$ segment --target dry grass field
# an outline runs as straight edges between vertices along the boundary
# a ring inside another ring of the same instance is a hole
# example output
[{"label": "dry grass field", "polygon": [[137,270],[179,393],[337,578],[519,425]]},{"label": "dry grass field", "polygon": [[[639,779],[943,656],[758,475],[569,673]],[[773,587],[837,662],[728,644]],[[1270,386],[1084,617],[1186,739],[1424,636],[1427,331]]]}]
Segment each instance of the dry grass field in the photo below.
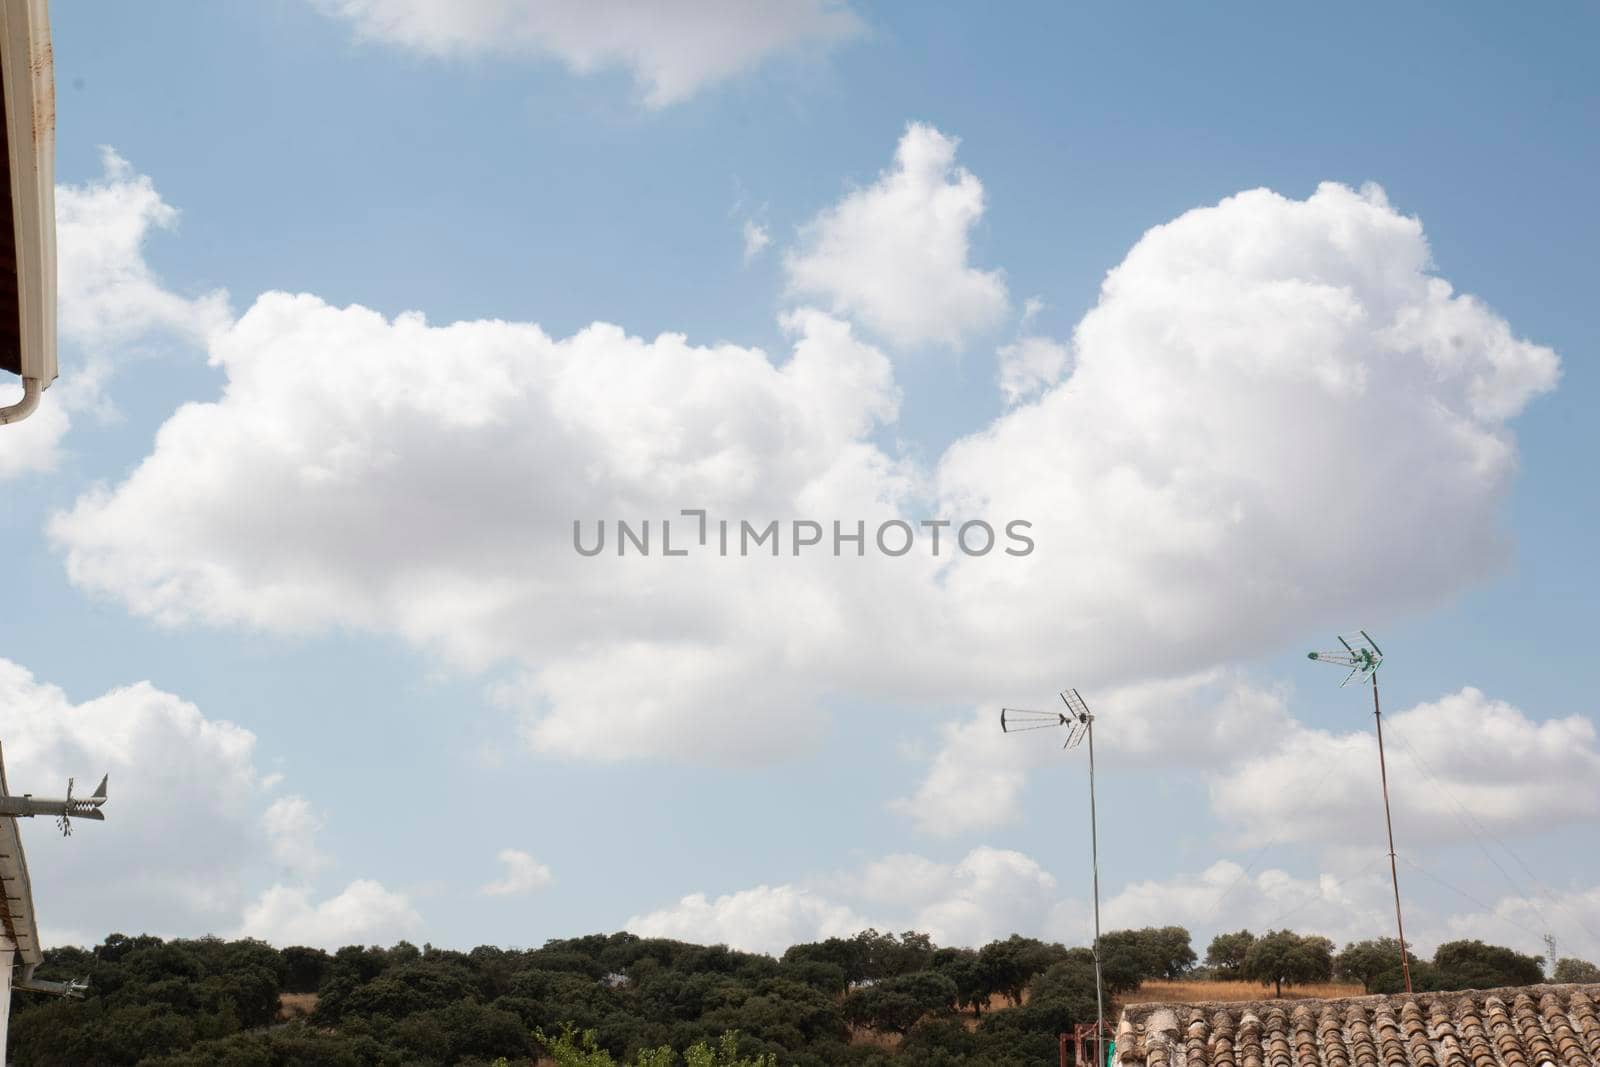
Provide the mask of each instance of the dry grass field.
[{"label": "dry grass field", "polygon": [[[1156,1003],[1184,1003],[1209,1001],[1242,1002],[1272,999],[1273,988],[1252,982],[1238,981],[1151,981],[1143,984],[1135,991],[1107,1004],[1112,1023],[1122,1008],[1133,1004]],[[1335,998],[1365,995],[1360,984],[1318,983],[1295,986],[1285,986],[1283,1000]],[[896,1034],[879,1032],[866,1027],[852,1027],[850,1043],[854,1045],[871,1045],[892,1050],[900,1044],[901,1038]],[[1004,996],[998,994],[991,998],[983,1014],[1007,1010],[1012,1006]],[[958,1018],[968,1030],[976,1029],[979,1020],[968,1011],[963,1011]]]},{"label": "dry grass field", "polygon": [[314,993],[281,993],[279,999],[278,1018],[281,1022],[309,1016],[317,1004],[318,996]]},{"label": "dry grass field", "polygon": [[850,1033],[849,1044],[853,1046],[869,1045],[888,1051],[892,1051],[898,1047],[902,1040],[899,1034],[874,1030],[869,1027],[855,1026],[851,1025],[849,1029]]},{"label": "dry grass field", "polygon": [[[1150,981],[1120,1001],[1123,1005],[1145,1003],[1211,1001],[1254,1001],[1272,998],[1273,988],[1253,982],[1237,981]],[[1327,998],[1361,996],[1365,992],[1359,984],[1321,983],[1284,987],[1284,999]]]}]

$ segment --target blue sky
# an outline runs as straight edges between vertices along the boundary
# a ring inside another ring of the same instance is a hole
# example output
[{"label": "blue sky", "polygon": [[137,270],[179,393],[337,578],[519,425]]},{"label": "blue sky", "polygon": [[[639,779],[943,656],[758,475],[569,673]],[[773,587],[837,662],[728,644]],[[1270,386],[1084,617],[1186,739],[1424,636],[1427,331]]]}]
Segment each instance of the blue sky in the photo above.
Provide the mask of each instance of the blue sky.
[{"label": "blue sky", "polygon": [[[49,441],[17,439],[0,524],[17,591],[0,627],[19,722],[3,734],[13,781],[113,770],[113,821],[63,842],[28,828],[46,935],[251,933],[277,940],[520,944],[620,927],[769,948],[872,921],[970,942],[1018,929],[1081,941],[1086,911],[1082,761],[990,737],[994,709],[1078,683],[1101,710],[1105,893],[1112,923],[1183,922],[1198,934],[1279,920],[1343,939],[1387,933],[1364,697],[1303,660],[1342,627],[1368,625],[1390,652],[1384,702],[1424,758],[1395,814],[1410,927],[1424,944],[1460,935],[1600,957],[1600,870],[1582,848],[1600,816],[1588,608],[1596,602],[1592,321],[1582,314],[1600,227],[1589,193],[1597,159],[1591,11],[1510,13],[1482,6],[1306,12],[774,5],[752,20],[685,2],[670,33],[529,12],[475,22],[491,5],[388,2],[55,11],[63,261],[63,369]],[[1047,532],[1027,569],[817,564],[800,573],[707,560],[685,583],[660,559],[583,572],[565,537],[572,518],[667,514],[716,494],[730,515],[929,515],[957,500],[1022,512]],[[1130,448],[1166,489],[1174,537],[1098,477]],[[1311,276],[1346,293],[1370,331],[1265,298]],[[1518,457],[1467,472],[1451,432],[1412,432],[1445,409]],[[551,346],[523,332],[401,336],[388,322],[411,310],[429,322],[537,323]],[[1014,405],[997,381],[1026,338],[1060,357]],[[1383,323],[1412,305],[1466,354],[1460,367]],[[820,352],[814,395],[751,361],[786,362],[799,330]],[[747,353],[720,360],[646,344],[665,332]],[[725,484],[706,480],[700,429],[728,450]],[[808,306],[850,333],[840,335],[779,321]],[[1475,312],[1426,293],[1425,274],[1479,300]],[[564,342],[597,321],[644,340]],[[257,302],[270,291],[310,294],[328,310]],[[298,439],[343,457],[364,475],[296,453]],[[692,45],[704,25],[730,33],[713,57]],[[168,424],[194,403],[213,405],[185,436]],[[1321,386],[1282,384],[1309,365],[1329,367]],[[1149,404],[1187,395],[1214,419]],[[1100,284],[1121,263],[1127,289],[1112,300]],[[774,444],[772,419],[813,428]],[[97,870],[141,887],[108,895]]]}]

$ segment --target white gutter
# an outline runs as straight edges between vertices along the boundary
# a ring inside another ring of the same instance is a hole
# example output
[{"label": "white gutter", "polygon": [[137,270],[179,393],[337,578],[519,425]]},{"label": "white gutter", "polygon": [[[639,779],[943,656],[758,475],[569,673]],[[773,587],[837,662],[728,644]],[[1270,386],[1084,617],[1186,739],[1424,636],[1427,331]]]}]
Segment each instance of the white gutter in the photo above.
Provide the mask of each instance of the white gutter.
[{"label": "white gutter", "polygon": [[56,267],[54,187],[55,102],[52,51],[47,0],[0,0],[0,79],[3,83],[6,132],[17,276],[20,373],[25,391],[21,401],[0,409],[0,424],[18,421],[36,409],[40,394],[57,376],[56,327]]}]

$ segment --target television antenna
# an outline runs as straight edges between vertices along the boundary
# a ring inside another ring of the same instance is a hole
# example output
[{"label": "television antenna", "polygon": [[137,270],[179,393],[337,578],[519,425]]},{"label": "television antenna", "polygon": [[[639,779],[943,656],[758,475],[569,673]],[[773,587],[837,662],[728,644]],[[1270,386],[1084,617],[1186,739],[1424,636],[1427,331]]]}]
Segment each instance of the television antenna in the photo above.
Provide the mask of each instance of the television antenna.
[{"label": "television antenna", "polygon": [[95,792],[89,798],[73,797],[75,778],[69,778],[65,798],[39,798],[32,794],[8,795],[0,784],[0,817],[19,818],[53,814],[57,827],[64,836],[72,836],[71,820],[75,818],[105,821],[105,814],[101,809],[107,799],[108,776],[103,777]]},{"label": "television antenna", "polygon": [[1405,941],[1388,790],[1377,673],[1384,657],[1382,650],[1365,630],[1358,630],[1356,635],[1338,637],[1342,650],[1308,653],[1308,659],[1347,668],[1349,672],[1340,684],[1342,688],[1353,682],[1371,682],[1380,764],[1380,769],[1391,870],[1401,961],[1406,993],[1411,994],[1412,988],[1407,947]]},{"label": "television antenna", "polygon": [[[3,755],[0,751],[0,1051],[4,1048],[10,1014],[3,1007],[15,989],[78,999],[83,997],[88,984],[80,979],[61,982],[34,978],[35,971],[45,961],[39,939],[31,882],[20,834],[19,819],[52,815],[63,833],[70,834],[73,819],[104,821],[108,782],[104,777],[89,798],[74,796],[74,782],[70,778],[65,798],[46,798],[27,793],[14,795],[8,790]],[[6,1061],[1,1051],[0,1066]]]},{"label": "television antenna", "polygon": [[1002,707],[1000,716],[1002,731],[1008,734],[1044,729],[1065,728],[1068,732],[1062,749],[1075,748],[1086,739],[1088,743],[1094,926],[1092,953],[1095,974],[1097,1007],[1096,1054],[1099,1061],[1104,1061],[1105,1017],[1100,948],[1100,914],[1093,730],[1094,716],[1076,689],[1067,689],[1059,694],[1067,710],[1054,712]]}]

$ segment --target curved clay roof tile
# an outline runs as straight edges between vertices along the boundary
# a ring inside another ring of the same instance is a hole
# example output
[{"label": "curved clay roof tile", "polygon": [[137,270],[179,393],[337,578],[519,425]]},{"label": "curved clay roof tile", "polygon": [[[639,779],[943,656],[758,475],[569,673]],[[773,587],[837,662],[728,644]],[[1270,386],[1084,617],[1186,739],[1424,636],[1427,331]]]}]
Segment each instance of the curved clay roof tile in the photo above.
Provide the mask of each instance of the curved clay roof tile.
[{"label": "curved clay roof tile", "polygon": [[1587,987],[1545,986],[1491,991],[1279,1003],[1198,1006],[1166,1005],[1126,1012],[1118,1025],[1119,1058],[1123,1067],[1600,1067],[1600,985]]}]

